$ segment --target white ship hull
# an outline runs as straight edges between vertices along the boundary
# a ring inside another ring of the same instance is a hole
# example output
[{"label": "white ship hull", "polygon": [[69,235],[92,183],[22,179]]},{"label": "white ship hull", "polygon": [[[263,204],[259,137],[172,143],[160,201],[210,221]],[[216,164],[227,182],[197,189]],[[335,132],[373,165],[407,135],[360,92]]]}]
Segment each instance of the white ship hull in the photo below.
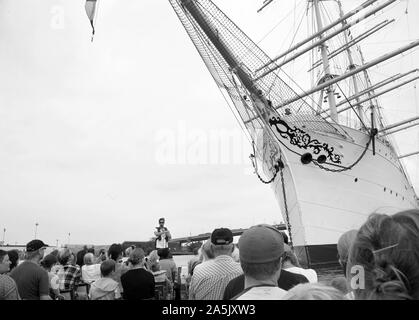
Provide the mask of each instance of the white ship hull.
[{"label": "white ship hull", "polygon": [[[384,142],[376,138],[376,156],[373,155],[371,146],[360,162],[351,169],[343,172],[328,172],[311,163],[303,164],[300,156],[281,146],[285,159],[283,173],[285,189],[285,197],[281,175],[278,174],[272,185],[281,208],[283,219],[287,221],[286,211],[288,213],[292,241],[298,252],[304,264],[324,263],[331,259],[336,260],[336,244],[340,236],[346,231],[359,228],[366,220],[369,215],[374,212],[391,214],[404,209],[418,208],[418,199],[412,186],[405,174],[395,152]],[[369,139],[369,135],[360,131],[341,126],[353,139],[353,142],[336,135],[315,133],[306,130],[312,137],[335,147],[336,151],[344,156],[342,161],[345,166],[352,164],[362,153]],[[316,253],[310,252],[310,248],[314,248],[321,246],[324,257],[313,257]],[[285,139],[281,139],[285,143],[289,143]],[[299,150],[294,145],[293,150]],[[331,250],[324,250],[327,246]],[[285,209],[285,198],[287,206]]]}]

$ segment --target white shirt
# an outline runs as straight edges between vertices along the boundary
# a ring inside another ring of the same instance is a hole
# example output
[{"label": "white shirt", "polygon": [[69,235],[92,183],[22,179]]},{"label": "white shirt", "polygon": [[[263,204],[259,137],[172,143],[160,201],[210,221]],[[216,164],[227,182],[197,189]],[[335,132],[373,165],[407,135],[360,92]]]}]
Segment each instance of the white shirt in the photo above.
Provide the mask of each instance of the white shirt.
[{"label": "white shirt", "polygon": [[168,235],[170,235],[170,233],[168,229],[166,227],[166,231],[160,235],[160,241],[158,238],[156,241],[156,249],[163,248],[167,248],[168,246]]},{"label": "white shirt", "polygon": [[253,287],[246,291],[235,299],[236,300],[281,300],[284,296],[288,292],[278,287],[270,286],[260,286],[256,287]]},{"label": "white shirt", "polygon": [[318,281],[318,277],[316,271],[312,269],[305,269],[297,267],[291,267],[289,268],[283,269],[296,274],[300,274],[304,276],[305,276],[310,283],[317,283]]},{"label": "white shirt", "polygon": [[82,280],[87,283],[91,283],[101,278],[100,265],[101,264],[95,264],[91,265],[83,265],[81,269],[82,275]]}]

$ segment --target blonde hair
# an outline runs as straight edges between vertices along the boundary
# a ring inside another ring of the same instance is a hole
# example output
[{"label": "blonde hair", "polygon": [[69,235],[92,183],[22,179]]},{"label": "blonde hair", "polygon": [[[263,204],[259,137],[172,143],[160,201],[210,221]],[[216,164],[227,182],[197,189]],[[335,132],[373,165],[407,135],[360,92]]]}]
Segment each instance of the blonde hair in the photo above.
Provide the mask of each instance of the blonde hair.
[{"label": "blonde hair", "polygon": [[335,288],[326,285],[321,283],[303,283],[305,284],[300,284],[296,286],[289,290],[287,294],[283,298],[283,300],[347,300],[343,293]]},{"label": "blonde hair", "polygon": [[86,253],[83,258],[83,261],[85,265],[90,265],[94,263],[94,255],[91,253]]}]

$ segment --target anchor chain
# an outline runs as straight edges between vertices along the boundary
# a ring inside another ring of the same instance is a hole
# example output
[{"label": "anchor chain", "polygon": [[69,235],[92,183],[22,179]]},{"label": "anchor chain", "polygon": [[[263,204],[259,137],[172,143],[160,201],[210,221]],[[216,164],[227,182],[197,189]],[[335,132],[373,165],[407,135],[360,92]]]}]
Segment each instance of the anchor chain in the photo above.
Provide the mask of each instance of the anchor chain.
[{"label": "anchor chain", "polygon": [[292,233],[291,228],[291,224],[290,222],[286,195],[284,178],[283,173],[283,166],[280,170],[281,181],[283,194],[284,201],[285,215],[286,215],[287,227],[289,235],[289,244],[292,249],[293,249]]}]

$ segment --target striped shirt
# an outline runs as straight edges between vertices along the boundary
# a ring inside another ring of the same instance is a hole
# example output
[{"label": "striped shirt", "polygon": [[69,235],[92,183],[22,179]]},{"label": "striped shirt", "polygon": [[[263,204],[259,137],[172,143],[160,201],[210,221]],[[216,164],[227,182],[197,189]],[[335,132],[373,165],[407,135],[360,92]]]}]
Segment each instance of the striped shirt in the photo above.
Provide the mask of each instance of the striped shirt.
[{"label": "striped shirt", "polygon": [[231,280],[242,274],[243,272],[239,263],[235,262],[231,256],[223,255],[202,263],[195,267],[189,290],[189,300],[222,300],[225,289],[230,280]]}]

